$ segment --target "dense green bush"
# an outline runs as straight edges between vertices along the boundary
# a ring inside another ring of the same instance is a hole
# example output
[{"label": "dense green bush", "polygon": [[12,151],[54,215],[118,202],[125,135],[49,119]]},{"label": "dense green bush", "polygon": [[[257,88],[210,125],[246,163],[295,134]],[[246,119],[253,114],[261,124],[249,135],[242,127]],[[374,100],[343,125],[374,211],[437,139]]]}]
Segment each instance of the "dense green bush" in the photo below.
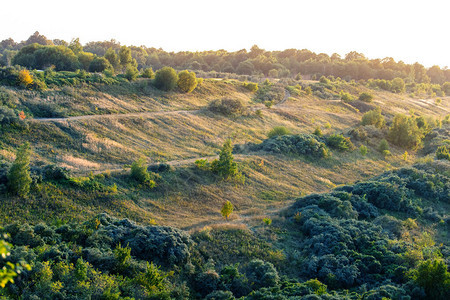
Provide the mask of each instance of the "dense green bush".
[{"label": "dense green bush", "polygon": [[424,288],[426,294],[428,299],[441,299],[443,300],[448,298],[450,291],[450,274],[447,270],[448,268],[446,264],[441,260],[428,260],[421,263],[418,267],[414,275],[414,279],[416,283],[420,286]]},{"label": "dense green bush", "polygon": [[358,100],[365,102],[372,102],[372,101],[374,97],[371,93],[365,92],[364,92],[359,95]]},{"label": "dense green bush", "polygon": [[244,87],[250,91],[253,92],[257,92],[258,90],[258,85],[257,83],[249,82],[245,82],[243,83],[243,87]]},{"label": "dense green bush", "polygon": [[135,81],[139,74],[139,72],[136,67],[130,65],[126,67],[125,78],[126,78],[130,81]]},{"label": "dense green bush", "polygon": [[237,99],[225,98],[221,99],[217,99],[209,103],[208,108],[209,110],[213,112],[222,114],[227,116],[232,115],[240,115],[244,113],[246,109],[244,105],[241,100]]},{"label": "dense green bush", "polygon": [[103,57],[95,57],[97,58],[93,59],[89,66],[89,71],[92,72],[103,72],[106,70],[111,70],[113,69],[112,66],[108,60]]},{"label": "dense green bush", "polygon": [[336,149],[340,151],[347,151],[352,150],[355,148],[353,144],[350,139],[351,138],[345,137],[341,134],[333,134],[327,137],[326,138],[326,144],[331,148]]},{"label": "dense green bush", "polygon": [[153,79],[155,75],[152,68],[145,68],[142,73],[142,77],[145,78]]},{"label": "dense green bush", "polygon": [[178,73],[178,79],[177,84],[181,91],[188,93],[192,92],[196,87],[198,82],[197,81],[196,74],[193,72],[186,70],[185,70]]},{"label": "dense green bush", "polygon": [[388,134],[389,139],[396,145],[408,148],[416,148],[420,146],[425,133],[419,129],[416,119],[413,117],[409,117],[405,115],[401,114],[397,114],[394,118]]},{"label": "dense green bush", "polygon": [[143,184],[147,185],[151,188],[155,187],[156,183],[155,183],[153,174],[149,172],[148,172],[146,164],[145,166],[145,161],[142,157],[132,163],[130,176],[135,180]]},{"label": "dense green bush", "polygon": [[381,110],[378,106],[375,110],[372,110],[365,113],[362,117],[362,121],[361,121],[363,126],[372,125],[378,128],[383,128],[385,124],[385,119],[383,115],[381,114]]},{"label": "dense green bush", "polygon": [[155,75],[154,82],[155,87],[161,90],[166,91],[170,91],[174,89],[176,85],[178,80],[178,76],[176,72],[173,68],[169,67],[163,67],[163,68],[157,71]]},{"label": "dense green bush", "polygon": [[436,151],[436,158],[439,159],[445,159],[450,160],[450,156],[449,149],[447,146],[443,145],[443,146],[438,147]]},{"label": "dense green bush", "polygon": [[29,168],[30,161],[31,149],[29,143],[25,143],[20,147],[18,148],[16,154],[16,158],[14,162],[8,172],[8,188],[11,193],[18,196],[22,197],[26,197],[30,191],[30,187],[32,180],[30,174],[30,166]]},{"label": "dense green bush", "polygon": [[325,158],[331,155],[329,150],[325,144],[322,138],[315,135],[305,134],[300,134],[296,135],[285,135],[267,139],[260,144],[250,144],[250,150],[255,151],[264,151],[272,153],[292,154],[301,155],[312,155],[310,156]]}]

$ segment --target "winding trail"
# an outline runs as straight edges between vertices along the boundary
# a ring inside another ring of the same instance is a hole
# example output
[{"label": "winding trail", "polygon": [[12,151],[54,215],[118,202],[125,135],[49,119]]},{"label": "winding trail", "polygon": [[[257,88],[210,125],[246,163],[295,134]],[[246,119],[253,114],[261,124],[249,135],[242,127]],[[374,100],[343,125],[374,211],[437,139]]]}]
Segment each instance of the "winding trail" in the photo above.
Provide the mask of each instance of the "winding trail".
[{"label": "winding trail", "polygon": [[[35,118],[29,120],[39,122],[59,122],[78,121],[87,120],[110,119],[122,118],[133,117],[147,117],[168,115],[181,114],[195,114],[201,112],[204,108],[203,109],[189,110],[165,111],[156,111],[138,112],[115,114],[105,114],[91,115],[73,116],[69,117],[49,118]],[[284,103],[285,103],[290,96],[289,90],[285,90],[285,94],[283,99],[272,107],[280,107]],[[261,108],[268,109],[264,107],[259,107],[262,105],[256,105],[250,108],[251,111]]]}]

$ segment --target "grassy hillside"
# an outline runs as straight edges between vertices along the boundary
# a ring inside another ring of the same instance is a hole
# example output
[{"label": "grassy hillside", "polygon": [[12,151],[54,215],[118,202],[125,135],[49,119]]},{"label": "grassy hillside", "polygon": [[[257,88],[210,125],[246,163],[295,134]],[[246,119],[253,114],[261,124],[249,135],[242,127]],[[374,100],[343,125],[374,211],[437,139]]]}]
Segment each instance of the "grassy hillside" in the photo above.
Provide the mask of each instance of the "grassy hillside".
[{"label": "grassy hillside", "polygon": [[[402,93],[397,94],[342,80],[261,82],[257,91],[250,91],[247,85],[237,80],[206,79],[192,93],[162,92],[152,87],[145,78],[134,82],[55,87],[41,92],[5,87],[0,88],[1,109],[0,168],[0,221],[14,246],[9,261],[29,261],[33,267],[1,293],[10,297],[119,299],[124,296],[137,299],[187,298],[231,299],[245,296],[249,299],[284,299],[302,296],[342,299],[420,297],[435,295],[421,278],[421,269],[448,261],[449,163],[445,160],[436,160],[435,153],[438,147],[448,147],[450,97],[424,99]],[[31,144],[30,193],[25,197],[14,196],[8,189],[10,168],[16,157],[16,150],[27,142]],[[234,144],[234,160],[245,181],[226,180],[205,163],[217,158],[227,138]],[[130,177],[130,166],[141,157],[153,183]],[[360,125],[363,115],[378,108],[386,126]],[[228,221],[223,218],[219,209],[229,200],[235,208]],[[412,137],[415,147],[402,145],[393,133]],[[356,100],[363,92],[374,95],[371,102]],[[438,297],[446,294],[448,286],[444,279]],[[379,149],[387,138],[387,149]],[[394,126],[407,129],[394,132]],[[405,114],[401,124],[398,114]]]}]

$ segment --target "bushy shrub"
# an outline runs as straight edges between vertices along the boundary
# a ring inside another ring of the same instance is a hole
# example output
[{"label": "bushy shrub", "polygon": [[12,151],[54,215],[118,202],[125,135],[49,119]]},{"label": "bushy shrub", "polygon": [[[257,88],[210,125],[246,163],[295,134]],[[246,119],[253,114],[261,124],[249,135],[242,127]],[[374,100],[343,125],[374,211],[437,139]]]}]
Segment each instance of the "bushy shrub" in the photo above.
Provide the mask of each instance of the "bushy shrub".
[{"label": "bushy shrub", "polygon": [[450,156],[449,149],[447,146],[443,145],[443,146],[438,147],[435,154],[437,159],[445,159],[450,160]]},{"label": "bushy shrub", "polygon": [[378,128],[382,128],[385,124],[385,119],[383,115],[382,117],[381,110],[378,106],[375,110],[372,110],[365,113],[362,117],[362,124],[363,126],[372,125]]},{"label": "bushy shrub", "polygon": [[142,73],[142,77],[145,78],[153,79],[155,75],[152,68],[145,68]]},{"label": "bushy shrub", "polygon": [[386,139],[382,139],[378,147],[378,150],[383,153],[384,151],[388,151],[389,149],[389,145]]},{"label": "bushy shrub", "polygon": [[402,114],[397,114],[394,118],[388,134],[389,139],[396,145],[408,148],[417,148],[421,143],[422,139],[424,136],[423,131],[420,130],[416,121],[414,117],[408,117]]},{"label": "bushy shrub", "polygon": [[372,94],[367,92],[364,92],[359,95],[358,100],[365,102],[372,102],[373,98],[373,95]]},{"label": "bushy shrub", "polygon": [[169,67],[163,67],[163,68],[157,71],[155,75],[154,83],[155,87],[161,90],[166,91],[170,91],[174,89],[176,85],[178,80],[178,76],[176,72],[173,68]]},{"label": "bushy shrub", "polygon": [[248,266],[246,274],[250,284],[254,289],[258,289],[264,287],[272,287],[277,285],[279,280],[278,272],[275,268],[272,263],[262,261],[262,260],[257,259],[251,261]]},{"label": "bushy shrub", "polygon": [[130,81],[135,81],[139,74],[139,72],[135,66],[130,65],[126,67],[125,78],[126,78]]},{"label": "bushy shrub", "polygon": [[224,144],[221,151],[219,155],[219,160],[214,160],[211,164],[211,168],[212,172],[216,173],[223,178],[227,180],[230,179],[238,180],[243,182],[245,179],[239,170],[238,170],[236,162],[234,162],[234,157],[232,153],[233,147],[229,138]]},{"label": "bushy shrub", "polygon": [[287,135],[279,136],[272,138],[264,140],[261,144],[251,144],[249,148],[253,151],[264,151],[272,153],[292,154],[301,155],[312,155],[310,156],[325,158],[331,155],[329,150],[321,138],[317,136],[310,134],[299,134],[297,135]]},{"label": "bushy shrub", "polygon": [[145,159],[141,158],[132,163],[131,168],[131,174],[130,174],[132,178],[139,182],[147,185],[150,187],[154,187],[156,184],[153,177],[151,173],[148,172],[147,167],[145,164]]},{"label": "bushy shrub", "polygon": [[245,107],[241,100],[237,99],[225,98],[221,99],[218,99],[213,101],[209,103],[208,109],[213,112],[222,114],[227,116],[232,115],[240,115],[244,113],[245,111]]},{"label": "bushy shrub", "polygon": [[257,92],[258,90],[258,85],[257,83],[249,82],[245,82],[243,83],[243,87],[244,87],[250,91],[253,92]]},{"label": "bushy shrub", "polygon": [[354,97],[350,94],[348,92],[340,91],[339,95],[341,100],[346,101],[353,101],[354,99]]},{"label": "bushy shrub", "polygon": [[8,187],[10,192],[15,195],[22,197],[26,197],[30,190],[30,186],[32,181],[30,174],[30,166],[29,168],[31,151],[30,144],[27,142],[22,145],[17,151],[15,160],[8,172]]},{"label": "bushy shrub", "polygon": [[423,262],[418,266],[417,270],[414,275],[414,280],[419,286],[423,287],[428,298],[433,299],[441,299],[443,300],[448,298],[450,289],[450,274],[447,270],[447,265],[441,260],[428,260]]},{"label": "bushy shrub", "polygon": [[335,134],[328,136],[326,139],[326,144],[330,147],[338,150],[341,151],[353,150],[354,146],[350,139],[351,138],[345,137],[341,134]]},{"label": "bushy shrub", "polygon": [[89,67],[89,71],[92,72],[103,72],[106,70],[113,70],[113,68],[109,61],[106,58],[102,57],[97,57],[90,63]]},{"label": "bushy shrub", "polygon": [[367,154],[368,150],[368,149],[365,145],[361,145],[360,148],[360,152],[362,156],[365,156]]},{"label": "bushy shrub", "polygon": [[192,92],[196,87],[198,83],[197,81],[196,74],[187,70],[185,70],[178,73],[178,79],[177,84],[178,86],[183,92],[188,93]]},{"label": "bushy shrub", "polygon": [[278,136],[289,135],[290,133],[290,132],[286,127],[282,126],[276,126],[269,131],[267,135],[270,139],[271,138]]}]

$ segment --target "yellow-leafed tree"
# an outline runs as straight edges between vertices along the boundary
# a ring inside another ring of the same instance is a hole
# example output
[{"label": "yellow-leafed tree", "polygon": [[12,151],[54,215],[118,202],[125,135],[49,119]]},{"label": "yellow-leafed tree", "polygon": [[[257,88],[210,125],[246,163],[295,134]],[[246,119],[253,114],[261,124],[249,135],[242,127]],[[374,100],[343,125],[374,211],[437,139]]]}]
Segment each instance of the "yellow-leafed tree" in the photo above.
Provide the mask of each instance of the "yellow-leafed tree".
[{"label": "yellow-leafed tree", "polygon": [[232,203],[230,201],[226,201],[223,205],[221,211],[222,216],[226,218],[227,221],[228,219],[228,218],[231,214],[232,213],[234,208]]},{"label": "yellow-leafed tree", "polygon": [[28,70],[24,69],[24,70],[19,71],[18,79],[19,83],[20,84],[26,87],[27,87],[34,82]]}]

